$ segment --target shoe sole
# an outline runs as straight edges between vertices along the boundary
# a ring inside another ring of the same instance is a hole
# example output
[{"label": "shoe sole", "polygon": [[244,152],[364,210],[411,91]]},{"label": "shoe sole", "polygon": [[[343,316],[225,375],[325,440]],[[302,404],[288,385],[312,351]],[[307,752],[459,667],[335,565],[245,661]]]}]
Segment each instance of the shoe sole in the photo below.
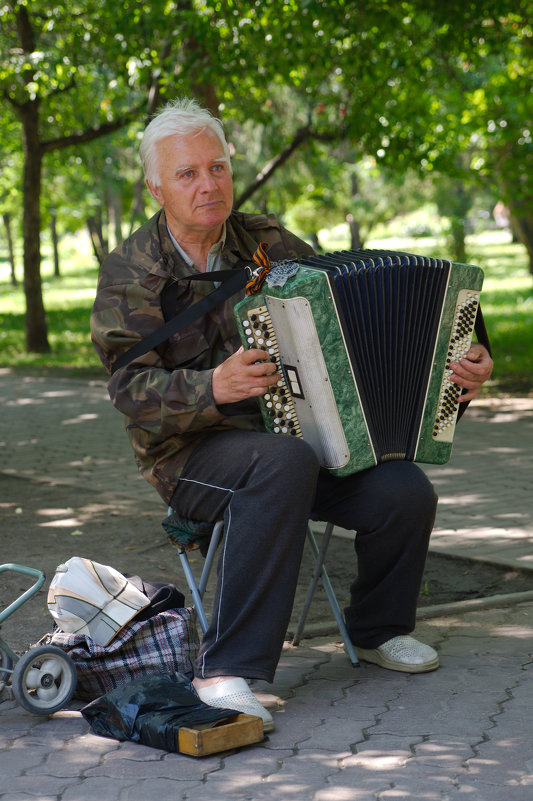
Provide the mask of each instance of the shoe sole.
[{"label": "shoe sole", "polygon": [[439,660],[437,658],[429,662],[418,664],[405,664],[388,659],[380,653],[375,651],[362,649],[355,647],[355,651],[359,659],[363,661],[378,665],[383,668],[400,672],[413,673],[419,673],[430,672],[439,668]]}]

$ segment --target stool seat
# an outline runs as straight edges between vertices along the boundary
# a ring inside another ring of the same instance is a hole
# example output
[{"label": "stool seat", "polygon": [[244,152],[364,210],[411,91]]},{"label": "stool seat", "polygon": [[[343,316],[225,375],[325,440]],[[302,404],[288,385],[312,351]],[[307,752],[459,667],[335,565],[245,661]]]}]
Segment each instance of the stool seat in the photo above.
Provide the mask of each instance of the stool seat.
[{"label": "stool seat", "polygon": [[192,520],[181,516],[173,509],[169,508],[167,517],[162,523],[163,527],[167,533],[170,542],[188,550],[198,548],[207,545],[212,535],[215,524],[214,522]]}]

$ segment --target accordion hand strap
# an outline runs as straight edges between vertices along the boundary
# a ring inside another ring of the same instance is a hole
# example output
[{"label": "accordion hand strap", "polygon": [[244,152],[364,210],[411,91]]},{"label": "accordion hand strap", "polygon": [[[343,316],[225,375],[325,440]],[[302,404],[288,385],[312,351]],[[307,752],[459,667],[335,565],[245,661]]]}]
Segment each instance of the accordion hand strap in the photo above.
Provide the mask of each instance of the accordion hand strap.
[{"label": "accordion hand strap", "polygon": [[492,352],[488,334],[482,312],[481,307],[478,308],[475,324],[475,331],[477,339],[480,344],[484,345],[491,356],[492,356]]},{"label": "accordion hand strap", "polygon": [[[487,330],[482,312],[481,307],[478,307],[474,329],[478,342],[486,347],[488,353],[492,356],[491,348]],[[459,405],[457,420],[461,418],[471,401],[467,401]],[[464,388],[462,395],[467,391]]]}]

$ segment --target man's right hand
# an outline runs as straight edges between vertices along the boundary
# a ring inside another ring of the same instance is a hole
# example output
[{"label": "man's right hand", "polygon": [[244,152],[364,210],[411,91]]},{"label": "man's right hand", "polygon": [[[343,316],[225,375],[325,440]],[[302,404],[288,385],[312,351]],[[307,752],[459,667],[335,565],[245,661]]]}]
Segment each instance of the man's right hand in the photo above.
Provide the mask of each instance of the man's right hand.
[{"label": "man's right hand", "polygon": [[265,351],[258,349],[244,350],[242,347],[214,369],[212,380],[212,387],[214,399],[217,405],[236,402],[252,397],[260,396],[266,392],[269,386],[275,385],[280,378],[269,354]]}]

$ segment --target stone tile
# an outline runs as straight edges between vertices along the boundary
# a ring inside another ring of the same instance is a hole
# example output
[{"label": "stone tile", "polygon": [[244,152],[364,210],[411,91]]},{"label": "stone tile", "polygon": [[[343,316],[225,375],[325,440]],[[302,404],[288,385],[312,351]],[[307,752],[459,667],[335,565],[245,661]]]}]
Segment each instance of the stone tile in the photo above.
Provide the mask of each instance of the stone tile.
[{"label": "stone tile", "polygon": [[420,737],[400,736],[372,733],[366,739],[355,744],[355,753],[343,759],[343,765],[345,769],[349,767],[360,766],[368,770],[382,770],[388,768],[402,767],[413,758],[414,748],[424,739]]},{"label": "stone tile", "polygon": [[11,801],[10,796],[18,793],[25,794],[27,798],[40,799],[48,795],[55,799],[64,797],[61,795],[69,790],[70,787],[76,786],[79,782],[79,778],[66,778],[58,779],[57,777],[44,774],[42,773],[34,775],[25,775],[13,776],[9,778],[9,793],[6,797],[0,793],[0,797],[6,801]]},{"label": "stone tile", "polygon": [[107,759],[102,762],[86,769],[84,773],[88,778],[105,777],[127,782],[131,779],[138,781],[151,781],[157,779],[165,779],[179,781],[201,781],[205,775],[211,771],[220,769],[221,765],[220,757],[208,757],[201,759],[182,754],[171,754],[155,749],[151,749],[154,755],[153,759],[136,758],[134,754],[128,754],[114,753],[112,759]]},{"label": "stone tile", "polygon": [[453,797],[453,801],[531,801],[533,796],[531,786],[510,786],[502,783],[494,784],[482,781],[473,781],[470,779],[462,779]]},{"label": "stone tile", "polygon": [[471,741],[464,736],[442,735],[432,732],[428,739],[414,746],[414,762],[423,764],[441,770],[452,777],[455,772],[463,772],[465,761],[473,755]]}]

